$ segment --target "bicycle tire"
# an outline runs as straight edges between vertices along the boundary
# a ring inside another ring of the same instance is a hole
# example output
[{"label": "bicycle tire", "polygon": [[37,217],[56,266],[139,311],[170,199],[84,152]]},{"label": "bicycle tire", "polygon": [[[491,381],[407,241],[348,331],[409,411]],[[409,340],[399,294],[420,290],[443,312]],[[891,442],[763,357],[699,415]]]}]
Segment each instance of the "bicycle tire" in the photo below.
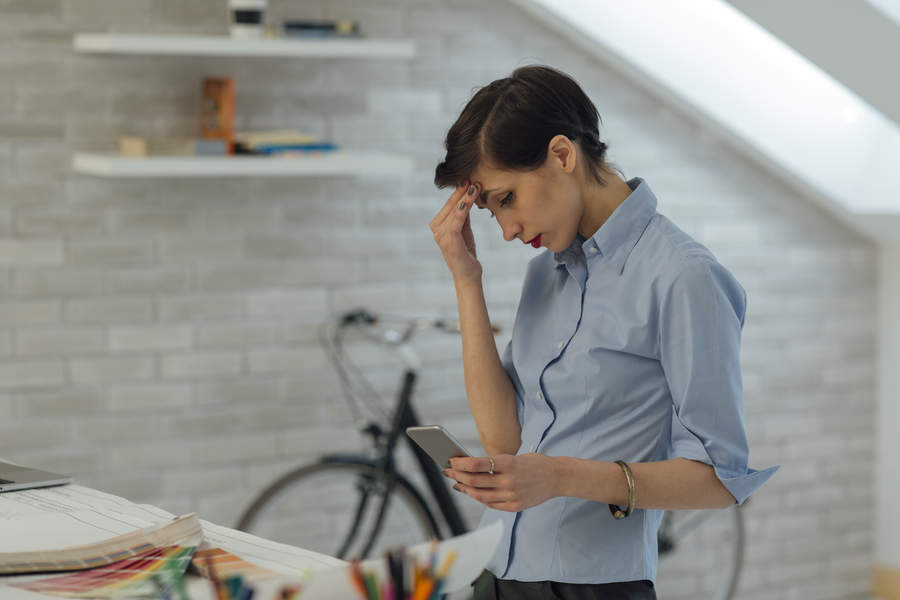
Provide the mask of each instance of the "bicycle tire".
[{"label": "bicycle tire", "polygon": [[424,498],[408,479],[395,472],[390,482],[386,471],[367,459],[352,457],[326,457],[317,462],[297,468],[281,476],[265,488],[250,504],[237,521],[236,529],[278,541],[344,559],[377,556],[389,547],[406,546],[440,537],[438,525]]},{"label": "bicycle tire", "polygon": [[[733,506],[725,510],[675,511],[665,511],[658,538],[660,567],[658,572],[657,587],[661,598],[677,600],[681,598],[708,598],[712,600],[734,600],[743,566],[746,535],[742,506]],[[672,526],[670,519],[679,518],[679,524]],[[699,534],[695,531],[705,527]],[[700,539],[690,539],[692,535]]]}]

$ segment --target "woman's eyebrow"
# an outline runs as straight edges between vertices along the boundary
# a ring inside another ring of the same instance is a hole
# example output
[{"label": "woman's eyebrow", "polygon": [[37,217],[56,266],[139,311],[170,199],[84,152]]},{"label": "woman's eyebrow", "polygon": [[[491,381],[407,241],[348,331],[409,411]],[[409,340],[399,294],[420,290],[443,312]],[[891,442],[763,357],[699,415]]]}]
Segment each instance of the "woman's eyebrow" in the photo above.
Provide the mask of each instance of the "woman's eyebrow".
[{"label": "woman's eyebrow", "polygon": [[480,195],[481,202],[486,205],[488,201],[488,198],[489,194],[501,188],[494,188],[490,190],[484,190]]}]

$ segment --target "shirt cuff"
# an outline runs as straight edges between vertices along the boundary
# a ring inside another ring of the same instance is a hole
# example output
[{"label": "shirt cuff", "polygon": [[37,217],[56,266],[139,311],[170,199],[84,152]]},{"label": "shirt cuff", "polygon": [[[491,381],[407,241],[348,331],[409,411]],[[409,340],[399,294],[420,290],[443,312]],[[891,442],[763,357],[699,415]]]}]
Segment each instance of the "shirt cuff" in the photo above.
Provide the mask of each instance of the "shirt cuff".
[{"label": "shirt cuff", "polygon": [[720,469],[713,465],[716,475],[729,491],[736,499],[738,505],[742,505],[750,495],[763,485],[780,467],[780,465],[769,467],[760,471],[748,467],[744,474],[736,475],[732,475],[725,473]]},{"label": "shirt cuff", "polygon": [[747,498],[769,480],[774,473],[779,469],[781,465],[776,465],[762,470],[758,470],[747,467],[739,471],[721,467],[713,463],[705,449],[698,440],[693,440],[695,444],[689,442],[685,439],[679,439],[673,446],[673,450],[668,458],[685,458],[703,463],[712,466],[717,477],[735,498],[738,505],[743,505]]}]

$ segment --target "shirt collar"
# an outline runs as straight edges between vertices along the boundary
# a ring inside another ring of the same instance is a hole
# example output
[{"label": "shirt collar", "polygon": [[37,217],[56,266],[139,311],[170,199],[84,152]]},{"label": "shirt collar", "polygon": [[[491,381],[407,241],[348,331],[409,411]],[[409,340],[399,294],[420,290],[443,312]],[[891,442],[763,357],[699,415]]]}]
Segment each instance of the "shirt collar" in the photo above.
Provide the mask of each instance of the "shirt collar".
[{"label": "shirt collar", "polygon": [[657,200],[647,183],[639,177],[627,181],[632,192],[615,210],[606,221],[591,237],[586,239],[579,234],[566,250],[553,254],[559,266],[564,265],[576,255],[581,253],[585,256],[590,256],[592,247],[603,257],[612,261],[618,273],[622,273],[625,264],[631,252],[652,218],[656,214]]}]

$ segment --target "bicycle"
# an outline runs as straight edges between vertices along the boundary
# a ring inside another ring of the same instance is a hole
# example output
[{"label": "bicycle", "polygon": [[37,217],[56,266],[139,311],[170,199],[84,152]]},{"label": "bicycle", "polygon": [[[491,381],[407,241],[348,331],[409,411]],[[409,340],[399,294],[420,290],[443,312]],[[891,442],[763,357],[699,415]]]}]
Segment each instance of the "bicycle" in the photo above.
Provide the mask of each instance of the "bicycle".
[{"label": "bicycle", "polygon": [[750,502],[749,497],[742,506],[733,506],[726,509],[706,510],[665,510],[657,536],[659,563],[656,585],[660,600],[695,600],[699,598],[714,600],[731,600],[735,597],[744,561],[745,531],[743,510]]},{"label": "bicycle", "polygon": [[[405,428],[421,424],[412,405],[413,390],[418,377],[418,358],[408,344],[417,329],[428,327],[451,333],[460,331],[455,323],[444,319],[394,319],[376,316],[365,310],[354,310],[341,315],[331,335],[324,326],[319,336],[340,378],[343,390],[362,434],[370,439],[371,447],[368,453],[325,454],[316,462],[289,471],[267,486],[250,504],[240,517],[235,528],[341,558],[360,558],[381,555],[385,549],[446,537],[424,495],[398,468],[396,455],[400,438],[405,438],[450,536],[464,533],[469,530],[448,486],[447,479],[432,459],[405,435]],[[387,429],[376,419],[362,420],[359,412],[368,404],[360,401],[359,394],[376,397],[376,392],[344,352],[344,336],[349,328],[356,328],[372,341],[397,350],[406,364],[395,403],[390,412],[380,415],[391,423]],[[402,331],[386,327],[373,333],[385,321],[402,324]],[[305,516],[299,507],[320,507],[316,514]]]},{"label": "bicycle", "polygon": [[[378,316],[362,309],[341,314],[331,334],[325,324],[319,336],[338,374],[344,394],[363,435],[371,439],[369,452],[325,454],[316,461],[292,470],[277,478],[256,496],[239,518],[236,528],[279,541],[345,559],[380,556],[386,549],[446,537],[420,487],[399,471],[396,456],[399,438],[405,438],[450,536],[467,532],[465,521],[449,489],[448,482],[432,459],[405,435],[406,427],[420,424],[412,404],[414,386],[418,377],[419,359],[409,344],[417,329],[428,327],[450,333],[459,333],[457,323],[443,319],[414,319]],[[739,582],[745,541],[742,508],[735,506],[725,510],[665,511],[658,531],[659,569],[657,584],[661,599],[706,598],[713,600],[732,600]],[[363,419],[359,410],[367,405],[358,395],[379,396],[344,350],[344,334],[353,327],[371,341],[396,350],[404,358],[405,366],[393,408],[379,416],[391,424],[386,430],[377,419]],[[386,322],[402,325],[400,330],[382,326]]]}]

